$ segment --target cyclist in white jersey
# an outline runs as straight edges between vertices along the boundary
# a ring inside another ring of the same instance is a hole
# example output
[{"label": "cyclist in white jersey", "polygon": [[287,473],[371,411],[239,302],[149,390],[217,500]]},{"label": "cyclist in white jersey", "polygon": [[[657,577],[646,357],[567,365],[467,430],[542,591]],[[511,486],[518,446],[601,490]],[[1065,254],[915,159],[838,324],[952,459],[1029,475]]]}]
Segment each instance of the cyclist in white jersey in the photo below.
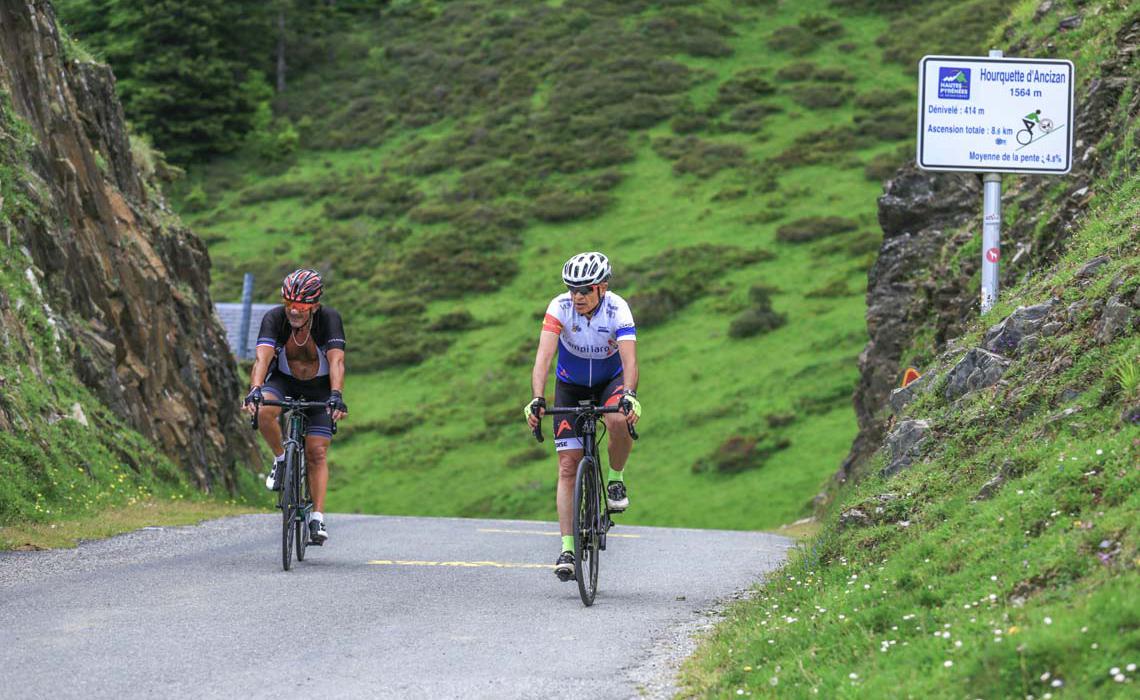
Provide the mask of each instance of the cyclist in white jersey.
[{"label": "cyclist in white jersey", "polygon": [[[562,277],[569,291],[553,298],[545,315],[532,374],[533,399],[523,409],[532,430],[546,410],[545,388],[551,362],[556,352],[558,356],[554,405],[571,406],[589,398],[599,405],[620,405],[624,413],[603,415],[609,437],[608,452],[610,465],[606,500],[612,513],[628,509],[629,502],[623,471],[634,443],[625,425],[635,425],[642,411],[636,393],[638,374],[635,345],[636,333],[633,317],[626,300],[607,290],[612,268],[606,256],[598,252],[576,254],[563,266]],[[578,464],[583,455],[581,439],[572,420],[556,415],[554,434],[559,466],[557,508],[562,539],[561,553],[556,562],[555,573],[563,581],[572,580],[574,565],[572,525],[574,483]]]}]

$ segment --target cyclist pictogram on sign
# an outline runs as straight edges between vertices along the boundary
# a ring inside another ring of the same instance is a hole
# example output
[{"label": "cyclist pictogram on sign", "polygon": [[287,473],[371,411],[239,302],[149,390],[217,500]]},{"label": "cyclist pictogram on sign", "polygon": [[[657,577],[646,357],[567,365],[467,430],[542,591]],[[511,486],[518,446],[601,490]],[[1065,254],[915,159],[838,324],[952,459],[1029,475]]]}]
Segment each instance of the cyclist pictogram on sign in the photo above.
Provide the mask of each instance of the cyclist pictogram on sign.
[{"label": "cyclist pictogram on sign", "polygon": [[1000,255],[1000,249],[996,247],[992,247],[985,252],[987,261],[994,263],[998,262]]}]

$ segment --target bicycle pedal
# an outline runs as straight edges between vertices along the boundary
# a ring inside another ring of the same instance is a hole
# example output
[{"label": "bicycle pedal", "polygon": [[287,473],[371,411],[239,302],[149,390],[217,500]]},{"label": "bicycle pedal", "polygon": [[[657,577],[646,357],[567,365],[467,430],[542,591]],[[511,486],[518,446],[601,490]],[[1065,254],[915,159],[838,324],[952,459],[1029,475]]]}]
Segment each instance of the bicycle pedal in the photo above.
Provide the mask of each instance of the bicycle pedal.
[{"label": "bicycle pedal", "polygon": [[556,572],[557,578],[562,582],[567,582],[575,580],[575,577],[573,573],[560,572]]}]

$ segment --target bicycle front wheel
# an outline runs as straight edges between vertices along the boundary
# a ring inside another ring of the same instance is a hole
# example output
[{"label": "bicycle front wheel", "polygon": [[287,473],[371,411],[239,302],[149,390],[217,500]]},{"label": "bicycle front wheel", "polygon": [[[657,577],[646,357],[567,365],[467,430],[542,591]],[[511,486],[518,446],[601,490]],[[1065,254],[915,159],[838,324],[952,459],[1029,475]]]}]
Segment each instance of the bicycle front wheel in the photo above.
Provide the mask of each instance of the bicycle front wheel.
[{"label": "bicycle front wheel", "polygon": [[579,462],[574,493],[574,508],[573,520],[575,567],[575,574],[582,602],[587,606],[592,606],[596,594],[599,563],[599,535],[598,529],[600,500],[597,465],[591,457],[585,457]]},{"label": "bicycle front wheel", "polygon": [[282,485],[282,515],[283,519],[282,536],[282,563],[284,571],[291,570],[294,541],[295,523],[298,503],[295,480],[295,475],[297,471],[297,462],[295,450],[287,448]]}]

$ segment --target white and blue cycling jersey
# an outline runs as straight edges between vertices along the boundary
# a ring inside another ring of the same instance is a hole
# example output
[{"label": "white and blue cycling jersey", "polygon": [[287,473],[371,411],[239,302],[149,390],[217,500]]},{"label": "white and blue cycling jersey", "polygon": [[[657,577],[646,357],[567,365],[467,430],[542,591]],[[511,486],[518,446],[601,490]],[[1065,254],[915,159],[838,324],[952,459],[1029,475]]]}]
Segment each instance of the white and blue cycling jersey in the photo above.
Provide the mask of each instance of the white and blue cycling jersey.
[{"label": "white and blue cycling jersey", "polygon": [[611,380],[622,372],[622,364],[618,349],[618,341],[636,341],[636,334],[634,320],[627,302],[615,293],[607,291],[602,299],[600,308],[589,318],[577,313],[568,292],[555,297],[547,308],[542,330],[559,334],[556,376],[560,381],[581,386],[593,386]]}]

